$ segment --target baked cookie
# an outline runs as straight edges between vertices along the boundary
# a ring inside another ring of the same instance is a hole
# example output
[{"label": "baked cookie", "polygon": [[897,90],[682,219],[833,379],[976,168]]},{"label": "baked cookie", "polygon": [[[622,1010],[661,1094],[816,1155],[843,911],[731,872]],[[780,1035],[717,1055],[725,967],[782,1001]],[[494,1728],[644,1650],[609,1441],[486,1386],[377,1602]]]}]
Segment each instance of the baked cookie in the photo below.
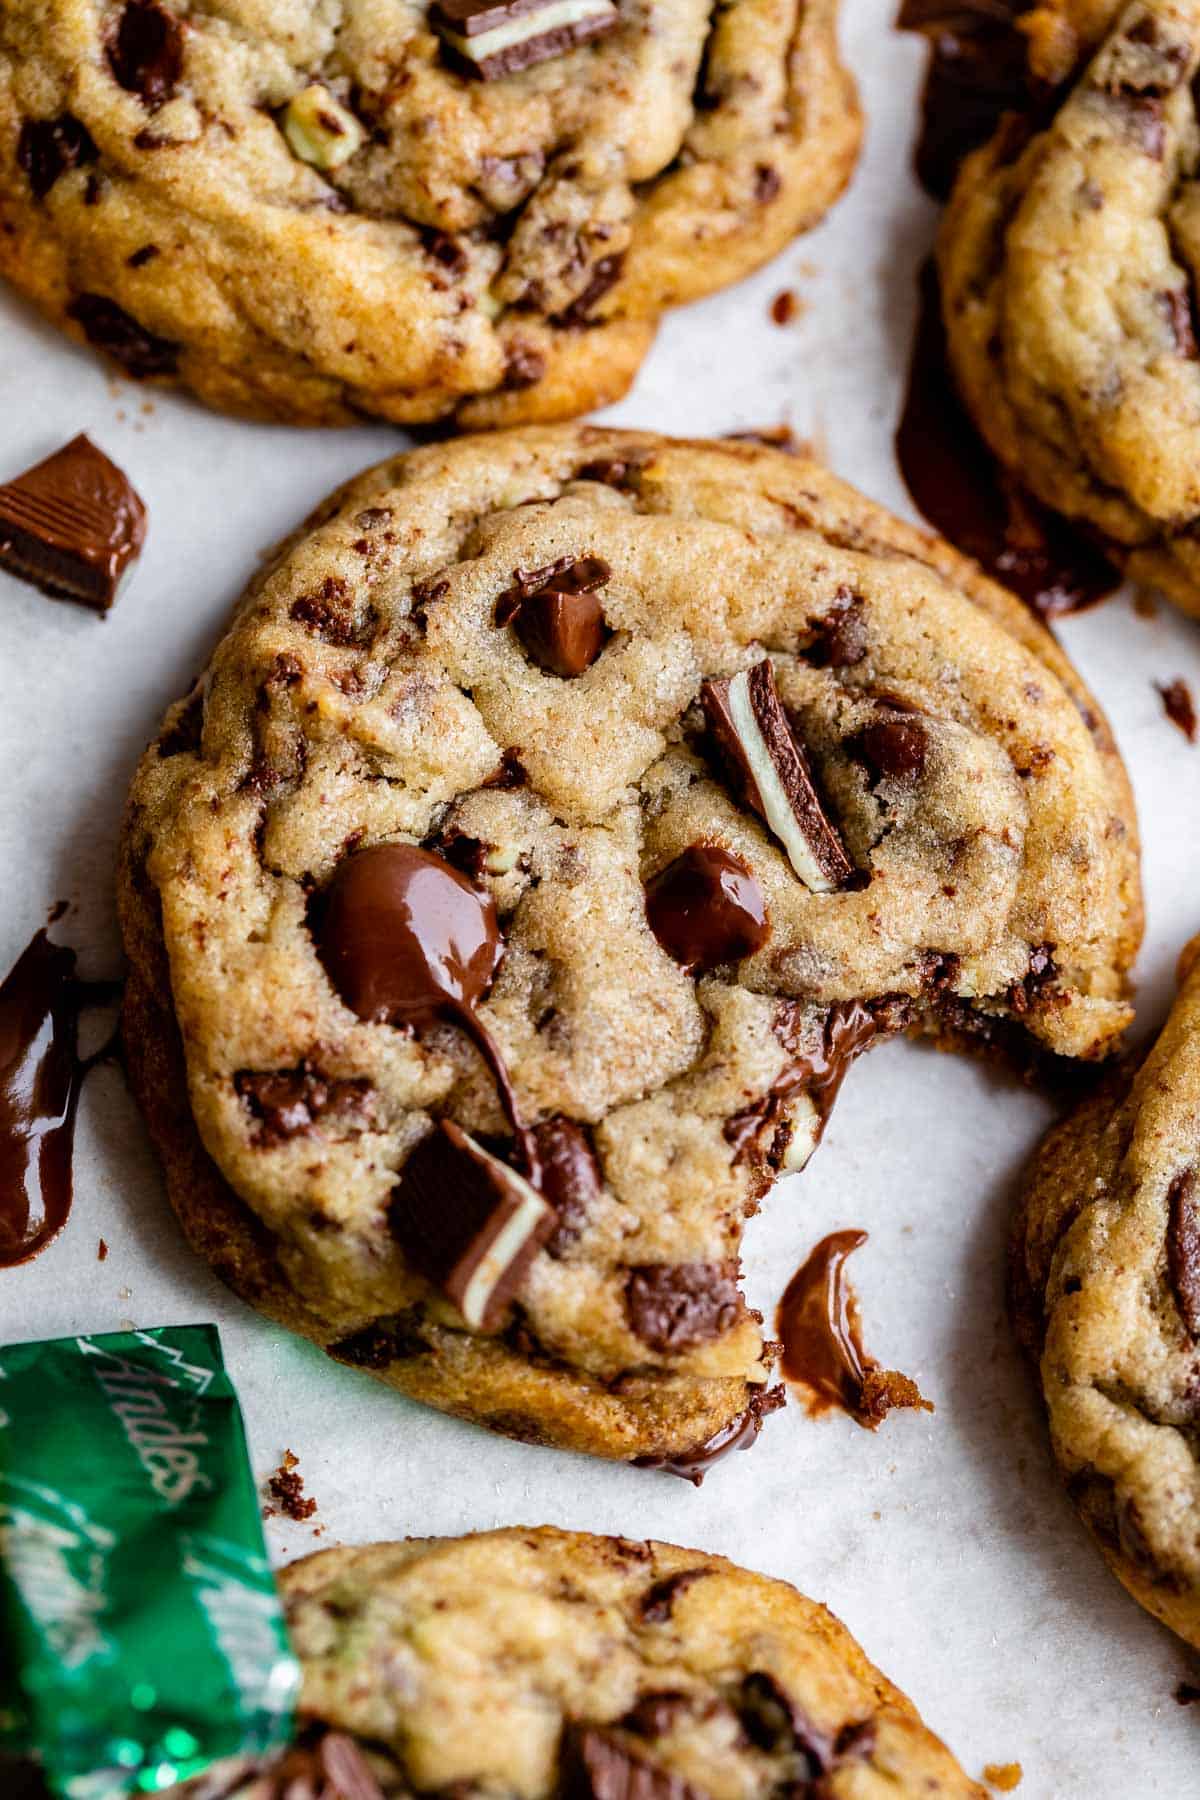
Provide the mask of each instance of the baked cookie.
[{"label": "baked cookie", "polygon": [[1072,1498],[1114,1572],[1139,1602],[1193,1645],[1200,1647],[1200,1134],[1200,937],[1181,957],[1179,996],[1158,1040],[1139,1062],[1128,1063],[1048,1136],[1033,1163],[1013,1239],[1011,1293],[1019,1336],[1039,1363],[1054,1449]]},{"label": "baked cookie", "polygon": [[1194,288],[1200,260],[1200,133],[1191,83],[1200,62],[1200,5],[1158,0],[1120,10],[1105,42],[1065,97],[1047,128],[1033,136],[1011,120],[964,165],[943,222],[937,259],[953,374],[976,424],[999,460],[1042,501],[1098,533],[1105,549],[1134,579],[1161,587],[1186,610],[1200,613],[1200,360],[1193,321]]},{"label": "baked cookie", "polygon": [[189,1238],[235,1288],[270,1315],[418,1398],[521,1438],[689,1468],[758,1430],[771,1354],[737,1287],[742,1226],[777,1171],[803,1166],[850,1059],[874,1039],[911,1027],[951,1040],[1010,1036],[1059,1057],[1104,1057],[1129,1021],[1125,977],[1141,932],[1136,827],[1126,777],[1102,718],[1054,641],[1019,604],[942,543],[895,520],[812,463],[770,449],[577,427],[533,429],[407,453],[365,474],[330,499],[252,587],[202,682],[173,710],[137,772],[125,832],[120,905],[131,968],[124,1019],[130,1071]]},{"label": "baked cookie", "polygon": [[299,0],[30,0],[0,10],[0,270],[57,323],[139,377],[181,381],[211,406],[303,424],[344,423],[369,412],[406,424],[448,419],[470,427],[573,416],[621,396],[648,350],[660,311],[739,280],[820,218],[850,178],[861,132],[854,85],[837,58],[835,0],[613,0],[346,0],[335,6]]},{"label": "baked cookie", "polygon": [[279,1575],[292,1642],[303,1666],[300,1746],[255,1777],[210,1784],[209,1799],[286,1800],[315,1793],[325,1800],[392,1800],[415,1793],[615,1800],[635,1793],[649,1800],[752,1800],[781,1794],[864,1800],[896,1795],[983,1796],[905,1698],[870,1662],[834,1615],[788,1586],[713,1556],[664,1544],[565,1532],[542,1527],[324,1551],[292,1565]]}]

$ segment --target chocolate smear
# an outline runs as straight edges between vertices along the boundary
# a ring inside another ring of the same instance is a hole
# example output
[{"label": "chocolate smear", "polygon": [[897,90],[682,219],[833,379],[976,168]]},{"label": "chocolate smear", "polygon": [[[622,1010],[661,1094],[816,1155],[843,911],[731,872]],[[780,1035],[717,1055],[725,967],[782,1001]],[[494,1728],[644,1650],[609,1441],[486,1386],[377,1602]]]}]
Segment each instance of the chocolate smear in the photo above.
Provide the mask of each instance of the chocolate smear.
[{"label": "chocolate smear", "polygon": [[140,553],[145,537],[147,511],[123,472],[83,434],[0,488],[0,566],[54,598],[70,600],[102,614],[112,606],[123,573]]},{"label": "chocolate smear", "polygon": [[573,49],[613,30],[620,20],[612,0],[577,0],[566,19],[556,0],[436,0],[429,12],[429,21],[439,35],[451,67],[487,82],[520,72]]},{"label": "chocolate smear", "polygon": [[612,573],[607,563],[597,557],[566,558],[534,572],[514,571],[514,587],[506,591],[497,603],[494,620],[499,627],[510,623],[531,659],[545,671],[567,679],[579,676],[598,658],[610,633],[595,589],[605,586]]},{"label": "chocolate smear", "polygon": [[389,1205],[389,1227],[409,1262],[444,1292],[473,1330],[491,1331],[499,1324],[539,1248],[555,1229],[556,1215],[529,1182],[446,1119],[411,1152]]},{"label": "chocolate smear", "polygon": [[745,1409],[703,1443],[690,1450],[661,1455],[649,1454],[634,1458],[634,1466],[668,1473],[686,1480],[699,1488],[712,1464],[731,1453],[751,1448],[756,1441],[764,1418],[785,1405],[786,1395],[782,1385],[768,1389],[764,1387],[754,1390]]},{"label": "chocolate smear", "polygon": [[949,367],[936,270],[930,260],[920,274],[920,307],[903,412],[896,431],[895,447],[900,469],[914,504],[936,530],[1046,619],[1091,606],[1112,592],[1123,579],[1101,548],[1061,517],[1043,506],[1001,469],[984,444],[959,397]]},{"label": "chocolate smear", "polygon": [[838,1407],[866,1428],[875,1430],[889,1411],[896,1408],[934,1409],[910,1379],[894,1371],[886,1371],[863,1349],[858,1303],[844,1271],[847,1257],[867,1241],[866,1232],[846,1229],[823,1238],[793,1278],[779,1303],[776,1328],[783,1347],[781,1367],[786,1378],[805,1391],[807,1412],[815,1417]]},{"label": "chocolate smear", "polygon": [[1183,678],[1176,678],[1167,683],[1155,683],[1167,718],[1182,732],[1190,743],[1195,743],[1197,738],[1197,715],[1190,687]]},{"label": "chocolate smear", "polygon": [[694,844],[646,883],[646,912],[651,929],[665,951],[690,973],[701,973],[756,953],[770,936],[765,897],[757,880],[740,859],[716,845]]},{"label": "chocolate smear", "polygon": [[964,156],[988,140],[1006,112],[1026,113],[1040,96],[1027,75],[1028,39],[1017,29],[1016,19],[1030,8],[1030,0],[903,0],[896,27],[925,35],[932,49],[923,93],[921,124],[915,152],[915,168],[924,188],[937,199],[947,198]]},{"label": "chocolate smear", "polygon": [[1168,1220],[1166,1241],[1168,1276],[1180,1316],[1193,1342],[1200,1341],[1200,1198],[1194,1169],[1186,1169],[1173,1179],[1168,1192]]},{"label": "chocolate smear", "polygon": [[844,885],[854,871],[838,833],[817,793],[806,755],[786,715],[777,692],[772,664],[765,658],[748,670],[725,679],[707,680],[701,686],[701,700],[709,727],[742,798],[763,820],[782,845],[796,874],[813,893],[828,893]]},{"label": "chocolate smear", "polygon": [[151,111],[157,110],[172,97],[181,75],[183,59],[183,32],[180,22],[156,0],[127,0],[107,49],[108,61],[115,79],[122,88],[139,96]]},{"label": "chocolate smear", "polygon": [[78,1026],[83,1009],[112,1002],[120,991],[116,984],[84,982],[77,977],[75,952],[50,942],[45,929],[38,932],[0,986],[0,1267],[11,1267],[32,1260],[55,1238],[66,1222],[72,1204],[72,1155],[75,1117],[83,1080],[89,1069],[112,1053],[109,1044],[85,1061],[78,1053]]}]

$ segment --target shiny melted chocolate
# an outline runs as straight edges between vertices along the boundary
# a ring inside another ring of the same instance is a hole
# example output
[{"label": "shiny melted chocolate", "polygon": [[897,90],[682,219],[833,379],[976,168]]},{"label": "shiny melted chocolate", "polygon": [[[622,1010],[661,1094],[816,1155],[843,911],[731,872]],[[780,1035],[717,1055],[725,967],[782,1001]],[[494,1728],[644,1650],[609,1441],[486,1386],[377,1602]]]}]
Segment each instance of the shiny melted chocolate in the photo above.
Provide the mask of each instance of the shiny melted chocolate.
[{"label": "shiny melted chocolate", "polygon": [[923,94],[921,124],[913,159],[919,179],[930,194],[939,199],[947,198],[964,156],[988,140],[1006,111],[1027,112],[1040,97],[1027,76],[1027,39],[1017,28],[1016,19],[1030,8],[1030,0],[903,0],[897,20],[898,29],[920,33],[930,42],[930,60]]},{"label": "shiny melted chocolate", "polygon": [[656,1470],[675,1475],[700,1487],[709,1468],[716,1462],[734,1451],[749,1449],[756,1442],[764,1418],[785,1404],[784,1390],[779,1386],[754,1392],[746,1409],[729,1422],[704,1443],[689,1451],[663,1456],[644,1455],[634,1459],[636,1467]]},{"label": "shiny melted chocolate", "polygon": [[769,935],[765,898],[760,884],[741,860],[718,846],[694,843],[646,884],[646,909],[649,925],[661,945],[688,973],[702,973],[753,954],[765,943]]},{"label": "shiny melted chocolate", "polygon": [[899,467],[915,505],[933,527],[1046,619],[1091,606],[1119,586],[1122,576],[1101,549],[1066,520],[1041,505],[1002,470],[983,443],[957,393],[949,368],[934,265],[929,261],[920,276],[920,308],[903,412],[896,431],[895,446]]},{"label": "shiny melted chocolate", "polygon": [[910,1379],[894,1371],[884,1371],[863,1348],[858,1303],[844,1271],[847,1258],[867,1241],[866,1231],[844,1230],[830,1234],[817,1245],[787,1287],[778,1307],[776,1329],[782,1345],[781,1367],[786,1378],[804,1391],[809,1416],[819,1416],[837,1407],[865,1427],[874,1430],[892,1407],[916,1407],[933,1410]]},{"label": "shiny melted chocolate", "polygon": [[119,990],[114,984],[86,983],[77,978],[75,952],[51,943],[45,930],[38,932],[0,986],[0,1267],[13,1267],[35,1258],[64,1227],[72,1205],[72,1156],[75,1118],[83,1080],[89,1069],[112,1052],[110,1044],[85,1061],[78,1053],[78,1026],[83,1009],[113,1000]]},{"label": "shiny melted chocolate", "polygon": [[504,951],[493,901],[443,858],[411,844],[385,844],[358,851],[341,862],[313,920],[320,959],[339,994],[362,1019],[410,1028],[419,1034],[447,1018],[460,1025],[477,1045],[493,1076],[503,1106],[528,1168],[537,1168],[537,1154],[499,1048],[474,1010],[491,985]]}]

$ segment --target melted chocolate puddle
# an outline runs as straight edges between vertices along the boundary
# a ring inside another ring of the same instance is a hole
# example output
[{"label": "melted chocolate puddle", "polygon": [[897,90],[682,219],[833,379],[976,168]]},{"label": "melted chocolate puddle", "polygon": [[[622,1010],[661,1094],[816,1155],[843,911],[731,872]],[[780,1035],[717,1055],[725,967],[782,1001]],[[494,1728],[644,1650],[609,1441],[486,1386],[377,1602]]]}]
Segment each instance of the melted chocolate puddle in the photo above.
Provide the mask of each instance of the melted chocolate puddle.
[{"label": "melted chocolate puddle", "polygon": [[930,44],[930,60],[923,91],[920,129],[914,155],[917,176],[933,198],[946,199],[963,158],[990,138],[1005,111],[1030,112],[1045,96],[1027,75],[1027,39],[1016,27],[1016,19],[1030,8],[1030,0],[903,0],[896,27],[922,34]]},{"label": "melted chocolate puddle", "polygon": [[66,1222],[72,1203],[72,1158],[75,1118],[83,1080],[89,1069],[114,1053],[114,1040],[84,1060],[78,1053],[79,1016],[86,1008],[111,1002],[120,991],[119,984],[84,982],[77,977],[75,951],[51,943],[45,929],[38,932],[0,986],[0,1267],[12,1267],[33,1259],[51,1242]]},{"label": "melted chocolate puddle", "polygon": [[847,1258],[867,1241],[866,1231],[845,1229],[823,1238],[789,1283],[777,1310],[776,1329],[782,1344],[781,1366],[786,1379],[804,1390],[809,1416],[820,1416],[837,1407],[866,1428],[874,1430],[892,1408],[934,1409],[909,1378],[895,1371],[884,1370],[863,1348],[857,1299],[844,1271]]},{"label": "melted chocolate puddle", "polygon": [[927,521],[1046,620],[1093,605],[1119,586],[1123,578],[1099,547],[1063,518],[1044,507],[1002,471],[979,436],[956,391],[949,369],[934,264],[929,260],[920,273],[920,307],[904,407],[895,435],[896,458],[912,499]]}]

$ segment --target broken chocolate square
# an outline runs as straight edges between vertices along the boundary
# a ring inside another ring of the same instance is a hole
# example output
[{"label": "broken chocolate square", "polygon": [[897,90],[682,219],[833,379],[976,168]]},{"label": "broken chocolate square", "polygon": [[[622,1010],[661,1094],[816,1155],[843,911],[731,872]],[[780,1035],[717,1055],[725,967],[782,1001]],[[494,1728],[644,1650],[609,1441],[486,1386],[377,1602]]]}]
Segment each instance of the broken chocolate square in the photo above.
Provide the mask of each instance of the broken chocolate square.
[{"label": "broken chocolate square", "polygon": [[122,573],[139,554],[145,537],[146,509],[122,471],[82,434],[58,451],[0,488],[0,567],[56,598],[68,599],[103,614],[112,605]]},{"label": "broken chocolate square", "polygon": [[452,61],[462,72],[486,81],[515,73],[567,52],[614,29],[620,20],[613,0],[436,0],[428,15]]},{"label": "broken chocolate square", "polygon": [[486,1150],[451,1121],[445,1120],[415,1148],[404,1166],[389,1209],[390,1228],[408,1260],[452,1301],[472,1330],[494,1330],[520,1286],[536,1252],[557,1225],[557,1215],[523,1176]]},{"label": "broken chocolate square", "polygon": [[844,885],[854,872],[836,829],[821,805],[806,758],[780,702],[770,661],[765,658],[753,667],[730,678],[704,681],[700,697],[711,730],[746,802],[756,811],[783,846],[796,874],[812,892],[829,893]]},{"label": "broken chocolate square", "polygon": [[537,571],[514,571],[514,587],[502,594],[494,612],[497,625],[512,624],[518,638],[534,662],[548,672],[570,679],[582,674],[598,657],[609,635],[603,611],[595,590],[606,585],[612,573],[607,563],[596,557],[565,557]]}]

